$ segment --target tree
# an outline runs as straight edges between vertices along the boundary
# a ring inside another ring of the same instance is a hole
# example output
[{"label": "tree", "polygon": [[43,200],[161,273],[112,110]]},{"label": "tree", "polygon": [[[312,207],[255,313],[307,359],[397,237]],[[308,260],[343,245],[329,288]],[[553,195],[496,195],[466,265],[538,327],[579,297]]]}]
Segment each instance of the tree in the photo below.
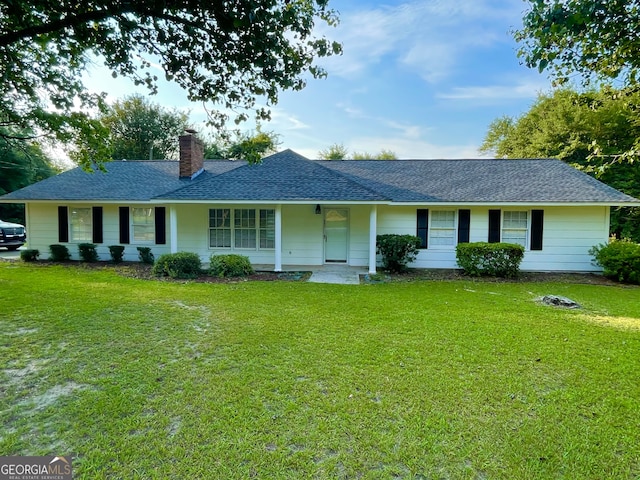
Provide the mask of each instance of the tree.
[{"label": "tree", "polygon": [[[640,37],[637,32],[640,21],[640,6],[636,0],[528,0],[532,7],[523,17],[523,28],[515,33],[516,40],[521,43],[519,55],[529,67],[536,68],[540,71],[550,70],[559,85],[565,84],[576,75],[581,76],[584,87],[597,81],[607,83],[618,81],[621,89],[615,94],[637,98],[634,94],[640,89]],[[640,137],[635,137],[628,149],[605,153],[603,145],[597,142],[591,146],[590,155],[607,157],[611,163],[637,160],[640,149]],[[638,111],[640,105],[629,99],[629,103]]]},{"label": "tree", "polygon": [[[27,186],[56,174],[58,170],[39,144],[33,141],[24,141],[17,146],[0,136],[0,196]],[[0,219],[7,221],[14,221],[22,224],[25,220],[24,205],[20,204],[0,204]],[[27,137],[30,135],[20,132],[3,131],[8,136],[22,136]]]},{"label": "tree", "polygon": [[[593,90],[581,93],[568,89],[559,89],[548,95],[540,95],[530,110],[518,118],[500,117],[491,123],[480,150],[485,153],[489,152],[501,158],[558,158],[590,173],[611,186],[632,196],[640,197],[640,164],[626,162],[609,165],[606,157],[589,157],[594,141],[603,147],[605,153],[629,150],[640,135],[640,127],[635,110],[629,105],[640,101],[640,93],[636,93],[630,97],[617,95],[609,89]],[[621,208],[612,211],[611,231],[619,237],[628,237],[640,242],[640,208]]]},{"label": "tree", "polygon": [[113,159],[128,159],[132,160],[149,159],[177,159],[178,149],[177,139],[189,126],[189,120],[188,115],[177,110],[167,109],[150,101],[141,95],[132,95],[116,102],[99,119],[110,131],[110,143],[113,150],[111,155]]},{"label": "tree", "polygon": [[602,79],[621,79],[625,85],[636,85],[639,79],[640,65],[640,37],[637,33],[640,22],[640,7],[636,0],[529,0],[532,6],[523,19],[523,28],[515,33],[515,37],[522,45],[519,53],[529,67],[537,68],[541,71],[551,68],[558,82],[564,83],[578,72],[587,83],[595,77]]},{"label": "tree", "polygon": [[[147,86],[151,93],[157,92],[156,63],[160,66],[164,77],[182,87],[190,101],[210,103],[236,113],[232,119],[238,123],[248,118],[248,112],[253,111],[258,119],[269,119],[269,106],[277,103],[280,90],[302,90],[308,74],[315,79],[325,76],[327,72],[313,64],[315,58],[341,53],[341,45],[315,35],[318,20],[334,26],[337,22],[337,14],[326,6],[329,0],[213,0],[206,2],[199,0],[140,0],[136,1],[96,0],[69,3],[44,0],[16,0],[0,4],[0,126],[16,128],[12,131],[28,131],[76,144],[71,157],[84,167],[107,160],[110,151],[103,146],[109,132],[91,114],[106,107],[103,95],[89,94],[82,82],[82,75],[88,63],[94,59],[104,62],[114,75],[131,78],[135,84]],[[229,118],[229,114],[211,111],[210,122],[220,129]],[[31,136],[8,134],[6,129],[3,138],[12,142],[24,140]]]},{"label": "tree", "polygon": [[319,159],[326,160],[342,160],[346,159],[349,153],[348,149],[342,144],[335,143],[335,144],[330,145],[327,149],[319,151],[318,154]]},{"label": "tree", "polygon": [[233,139],[226,135],[220,135],[212,141],[205,141],[205,158],[212,159],[241,159],[249,161],[251,163],[259,163],[263,157],[276,152],[277,148],[280,144],[278,135],[272,132],[264,132],[258,129],[257,132],[249,133],[243,133],[236,131]]},{"label": "tree", "polygon": [[378,153],[373,155],[367,152],[354,152],[351,157],[351,159],[356,160],[393,160],[397,159],[396,154],[392,151],[383,149]]},{"label": "tree", "polygon": [[356,160],[393,160],[398,158],[393,151],[383,149],[377,154],[371,154],[367,152],[355,152],[351,155],[349,155],[349,150],[342,144],[336,144],[338,143],[330,145],[327,149],[318,152],[318,158],[325,160],[345,160],[349,159]]}]

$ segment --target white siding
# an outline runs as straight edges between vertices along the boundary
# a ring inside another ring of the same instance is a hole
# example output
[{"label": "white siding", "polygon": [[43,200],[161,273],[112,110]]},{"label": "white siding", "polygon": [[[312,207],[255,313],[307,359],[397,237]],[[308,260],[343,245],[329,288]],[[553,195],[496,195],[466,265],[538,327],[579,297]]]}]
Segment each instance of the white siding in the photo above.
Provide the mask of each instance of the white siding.
[{"label": "white siding", "polygon": [[[590,247],[608,241],[608,207],[550,207],[544,208],[543,251],[526,251],[522,269],[544,271],[599,271],[598,267],[591,264]],[[315,205],[282,205],[282,265],[322,265],[324,260],[323,215],[315,215]],[[196,252],[205,263],[213,253],[236,253],[248,256],[253,264],[274,264],[275,251],[267,249],[209,249],[208,221],[210,208],[275,208],[275,205],[181,205],[174,205],[177,217],[177,251]],[[28,247],[40,249],[42,258],[47,258],[49,245],[58,243],[58,203],[30,203],[27,209]],[[369,205],[335,205],[335,207],[349,209],[349,240],[348,261],[350,265],[367,266],[369,255]],[[441,208],[430,206],[382,206],[378,207],[377,234],[416,234],[416,208],[429,208],[430,212]],[[97,247],[101,260],[110,260],[108,245],[119,245],[119,205],[75,204],[82,207],[103,206],[104,242]],[[455,247],[431,247],[421,251],[412,266],[419,268],[456,268]],[[489,207],[472,206],[471,211],[470,242],[487,241]],[[155,256],[169,252],[171,235],[169,217],[170,205],[166,205],[167,245],[130,243],[125,249],[125,260],[134,261],[138,259],[137,246],[150,246]],[[69,249],[74,259],[78,258],[77,245],[69,243]],[[530,210],[530,208],[497,206],[492,208],[507,210]]]},{"label": "white siding", "polygon": [[[28,247],[38,249],[40,253],[40,258],[45,259],[49,258],[49,245],[61,243],[58,240],[58,206],[72,206],[64,203],[59,204],[47,203],[34,203],[28,205]],[[91,203],[92,204],[73,204],[73,206],[90,208],[96,206],[103,206],[103,243],[99,244],[96,249],[100,260],[107,261],[111,259],[108,247],[119,244],[119,205],[103,205]],[[133,243],[125,245],[124,261],[138,261],[138,252],[136,247],[141,246],[151,247],[153,253],[156,257],[169,251],[169,245],[158,245],[146,243]],[[79,260],[77,242],[64,243],[69,249],[72,259]]]},{"label": "white siding", "polygon": [[[526,250],[525,257],[521,266],[522,270],[537,271],[600,271],[599,267],[592,265],[592,258],[588,252],[592,246],[608,242],[608,207],[577,207],[544,207],[543,249],[539,251]],[[378,225],[378,234],[396,233],[416,235],[416,211],[418,207],[394,207],[386,206],[379,208]],[[421,251],[412,266],[416,268],[456,268],[455,247],[431,247]],[[471,207],[470,242],[488,241],[488,207],[475,207]],[[505,207],[495,206],[490,209],[513,210],[532,210],[528,207]],[[435,207],[425,206],[418,208],[428,208],[431,212]]]}]

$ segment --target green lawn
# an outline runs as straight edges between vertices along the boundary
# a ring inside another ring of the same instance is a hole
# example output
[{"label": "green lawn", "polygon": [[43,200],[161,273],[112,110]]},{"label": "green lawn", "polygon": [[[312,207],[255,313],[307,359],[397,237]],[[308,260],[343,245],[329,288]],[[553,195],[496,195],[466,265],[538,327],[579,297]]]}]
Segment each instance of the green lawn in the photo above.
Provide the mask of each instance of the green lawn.
[{"label": "green lawn", "polygon": [[[241,282],[233,284],[172,283],[130,279],[109,271],[0,262],[0,455],[73,454],[76,478],[199,478],[604,479],[636,479],[640,477],[640,288],[574,284],[431,281],[349,286],[285,282]],[[566,295],[585,306],[572,312],[539,305],[533,300],[544,294]]]}]

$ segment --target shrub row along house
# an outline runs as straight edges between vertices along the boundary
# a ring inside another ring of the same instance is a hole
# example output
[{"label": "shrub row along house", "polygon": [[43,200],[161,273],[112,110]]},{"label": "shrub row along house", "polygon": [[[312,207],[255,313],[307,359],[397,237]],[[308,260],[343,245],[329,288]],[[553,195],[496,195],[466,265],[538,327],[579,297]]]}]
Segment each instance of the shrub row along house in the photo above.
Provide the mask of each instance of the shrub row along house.
[{"label": "shrub row along house", "polygon": [[519,243],[526,248],[522,269],[533,271],[595,271],[588,249],[608,240],[610,207],[615,206],[638,206],[640,202],[555,159],[510,160],[482,159],[466,160],[312,161],[288,149],[270,156],[257,165],[228,160],[204,161],[201,141],[193,135],[180,136],[180,161],[119,161],[106,164],[108,172],[86,172],[77,168],[1,197],[0,201],[25,203],[29,247],[47,251],[49,244],[66,244],[73,253],[75,244],[89,242],[97,244],[100,257],[108,259],[108,245],[126,245],[125,260],[137,260],[136,246],[151,247],[155,254],[183,251],[195,252],[206,262],[211,254],[236,253],[248,256],[252,263],[280,271],[288,266],[311,266],[331,263],[365,267],[372,273],[376,271],[376,236],[380,234],[408,234],[420,236],[423,246],[412,268],[456,268],[455,246],[459,243],[481,241]]}]

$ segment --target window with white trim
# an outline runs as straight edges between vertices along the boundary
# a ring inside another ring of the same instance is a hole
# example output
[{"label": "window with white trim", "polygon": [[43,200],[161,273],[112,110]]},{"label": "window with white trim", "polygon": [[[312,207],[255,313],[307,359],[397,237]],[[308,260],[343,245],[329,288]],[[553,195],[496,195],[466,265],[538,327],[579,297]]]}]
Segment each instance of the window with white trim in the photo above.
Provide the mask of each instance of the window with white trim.
[{"label": "window with white trim", "polygon": [[255,249],[257,235],[255,210],[251,209],[234,209],[234,247],[240,249]]},{"label": "window with white trim", "polygon": [[260,228],[259,232],[260,244],[261,249],[275,249],[275,210],[271,209],[260,209]]},{"label": "window with white trim", "polygon": [[230,209],[209,209],[209,244],[211,248],[231,248],[231,213]]},{"label": "window with white trim", "polygon": [[77,208],[75,207],[70,209],[69,216],[69,229],[70,233],[69,237],[71,242],[92,242],[93,238],[92,221],[92,212],[91,208]]},{"label": "window with white trim", "polygon": [[455,223],[456,219],[455,211],[432,211],[430,217],[429,242],[430,246],[451,246],[455,245],[456,231],[456,227]]},{"label": "window with white trim", "polygon": [[259,249],[275,249],[275,209],[209,209],[209,248]]},{"label": "window with white trim", "polygon": [[151,243],[155,242],[155,211],[153,207],[147,207],[141,208],[131,207],[132,231],[132,240],[135,242]]},{"label": "window with white trim", "polygon": [[528,211],[504,211],[503,214],[502,231],[501,242],[508,243],[519,244],[526,248],[527,244],[528,230]]}]

